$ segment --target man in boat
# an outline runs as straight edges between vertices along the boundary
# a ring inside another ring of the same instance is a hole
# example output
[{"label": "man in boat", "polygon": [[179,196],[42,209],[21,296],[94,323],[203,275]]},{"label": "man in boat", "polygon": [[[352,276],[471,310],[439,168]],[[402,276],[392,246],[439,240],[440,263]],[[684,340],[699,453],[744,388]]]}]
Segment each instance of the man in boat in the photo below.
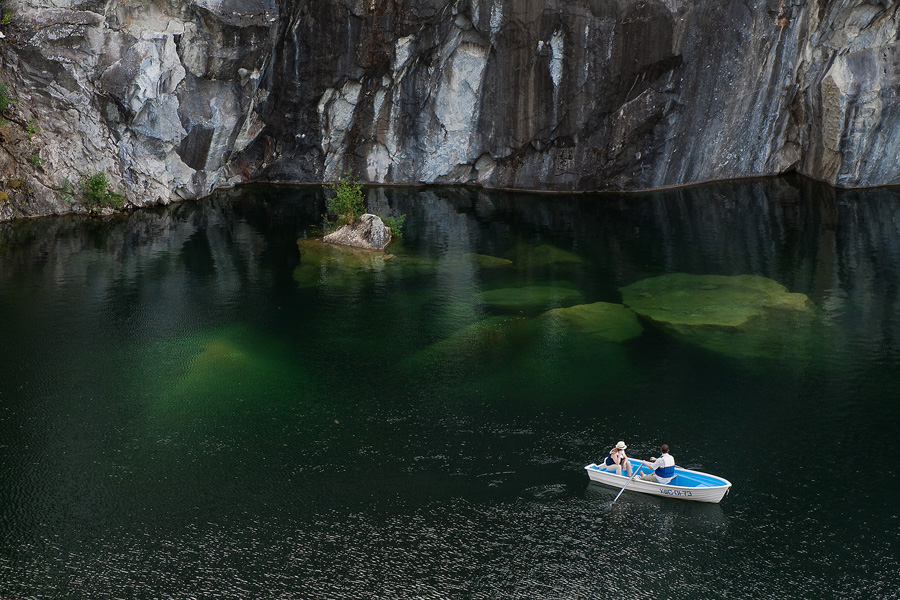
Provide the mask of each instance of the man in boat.
[{"label": "man in boat", "polygon": [[626,445],[623,441],[619,441],[613,449],[611,449],[603,465],[606,471],[614,472],[618,475],[621,475],[623,464],[630,479],[632,473],[632,468],[625,453]]},{"label": "man in boat", "polygon": [[647,466],[654,471],[650,473],[640,475],[640,479],[647,481],[656,482],[663,484],[667,484],[675,477],[675,460],[669,453],[669,448],[667,444],[663,444],[660,449],[661,453],[660,457],[651,457],[651,462],[645,461],[641,461],[643,465]]}]

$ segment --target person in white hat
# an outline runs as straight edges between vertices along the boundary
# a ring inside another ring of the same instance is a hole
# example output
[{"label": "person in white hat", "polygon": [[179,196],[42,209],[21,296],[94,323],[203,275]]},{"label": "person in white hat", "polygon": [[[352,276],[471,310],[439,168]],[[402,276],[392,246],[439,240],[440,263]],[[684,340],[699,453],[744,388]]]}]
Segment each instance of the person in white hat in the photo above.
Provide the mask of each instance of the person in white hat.
[{"label": "person in white hat", "polygon": [[604,465],[605,470],[621,475],[623,464],[630,479],[632,473],[632,469],[630,463],[627,458],[625,451],[627,447],[624,441],[619,441],[614,448],[611,449],[608,456],[605,460]]}]

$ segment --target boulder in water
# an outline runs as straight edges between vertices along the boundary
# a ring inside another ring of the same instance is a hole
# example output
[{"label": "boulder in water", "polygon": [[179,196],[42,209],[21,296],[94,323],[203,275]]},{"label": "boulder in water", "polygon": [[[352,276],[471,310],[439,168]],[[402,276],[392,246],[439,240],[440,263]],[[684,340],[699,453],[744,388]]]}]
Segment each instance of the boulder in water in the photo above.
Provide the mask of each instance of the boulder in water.
[{"label": "boulder in water", "polygon": [[391,240],[391,229],[385,226],[381,218],[372,214],[363,214],[352,223],[341,227],[323,238],[323,242],[374,250],[383,250]]}]

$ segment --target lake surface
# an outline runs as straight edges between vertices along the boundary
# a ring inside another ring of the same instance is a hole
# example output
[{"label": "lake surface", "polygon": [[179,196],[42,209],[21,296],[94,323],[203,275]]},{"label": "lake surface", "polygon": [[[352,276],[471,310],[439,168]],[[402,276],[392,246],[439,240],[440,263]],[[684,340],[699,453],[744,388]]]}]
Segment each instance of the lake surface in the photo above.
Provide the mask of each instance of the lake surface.
[{"label": "lake surface", "polygon": [[[0,225],[0,598],[897,598],[900,569],[900,467],[896,461],[900,409],[900,190],[840,192],[799,179],[766,179],[628,196],[548,196],[437,188],[369,190],[368,207],[383,214],[407,214],[405,239],[382,256],[329,254],[308,240],[319,230],[325,199],[320,188],[246,186],[199,202],[105,218],[58,217]],[[642,321],[637,331],[615,339],[546,310],[600,302],[621,304],[623,286],[671,273],[763,276],[809,298],[808,310],[757,319],[753,330],[677,335]],[[617,440],[627,441],[629,455],[647,459],[668,442],[678,464],[727,477],[734,487],[720,505],[706,505],[626,493],[588,483],[583,465],[600,460]]]}]

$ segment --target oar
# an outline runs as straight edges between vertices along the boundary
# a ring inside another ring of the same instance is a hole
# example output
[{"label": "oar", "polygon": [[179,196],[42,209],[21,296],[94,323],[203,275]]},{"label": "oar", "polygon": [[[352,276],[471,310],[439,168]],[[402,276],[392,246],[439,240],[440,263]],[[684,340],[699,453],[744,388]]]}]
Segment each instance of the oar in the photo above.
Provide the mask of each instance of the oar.
[{"label": "oar", "polygon": [[642,467],[642,465],[638,465],[637,469],[634,472],[631,477],[621,489],[617,495],[613,502],[614,504],[618,499],[618,498],[624,491],[630,483],[631,483],[635,476],[639,474]]}]

